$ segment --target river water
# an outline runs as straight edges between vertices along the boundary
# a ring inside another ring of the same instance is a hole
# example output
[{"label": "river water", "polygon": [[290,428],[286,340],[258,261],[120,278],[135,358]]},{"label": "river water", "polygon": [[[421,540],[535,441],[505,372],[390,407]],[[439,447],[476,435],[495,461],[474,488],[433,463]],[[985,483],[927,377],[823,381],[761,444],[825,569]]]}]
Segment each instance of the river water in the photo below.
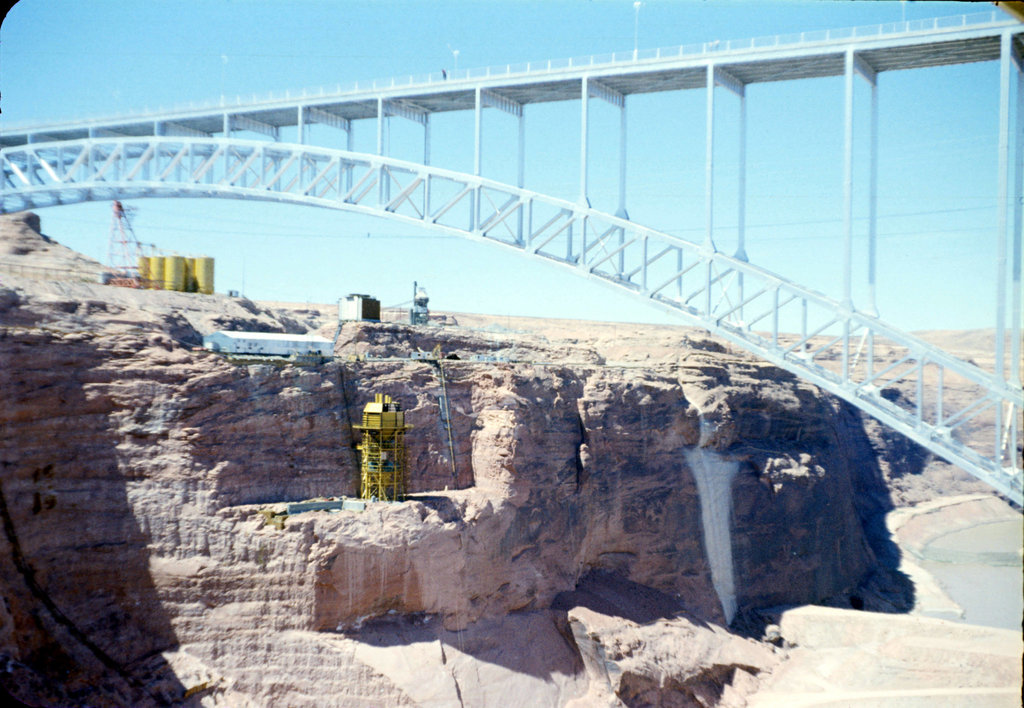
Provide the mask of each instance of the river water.
[{"label": "river water", "polygon": [[943,589],[964,611],[963,622],[1020,631],[1024,614],[1024,576],[1021,563],[1021,552],[1024,534],[1020,520],[1006,520],[976,526],[947,534],[932,541],[926,547],[920,565],[931,574]]}]

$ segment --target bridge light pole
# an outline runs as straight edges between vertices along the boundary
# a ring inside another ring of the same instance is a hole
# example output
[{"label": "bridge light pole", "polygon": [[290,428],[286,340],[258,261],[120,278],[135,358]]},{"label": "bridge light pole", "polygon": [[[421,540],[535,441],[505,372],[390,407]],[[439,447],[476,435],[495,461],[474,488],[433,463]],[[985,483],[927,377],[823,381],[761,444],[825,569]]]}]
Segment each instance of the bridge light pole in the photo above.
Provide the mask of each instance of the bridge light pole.
[{"label": "bridge light pole", "polygon": [[453,57],[454,66],[453,67],[453,77],[455,72],[457,72],[458,68],[458,59],[460,50],[451,48],[450,44],[447,45],[450,52],[452,53]]},{"label": "bridge light pole", "polygon": [[643,4],[642,0],[636,0],[633,5],[635,11],[634,34],[634,43],[633,58],[635,62],[638,57],[638,33],[639,11]]}]

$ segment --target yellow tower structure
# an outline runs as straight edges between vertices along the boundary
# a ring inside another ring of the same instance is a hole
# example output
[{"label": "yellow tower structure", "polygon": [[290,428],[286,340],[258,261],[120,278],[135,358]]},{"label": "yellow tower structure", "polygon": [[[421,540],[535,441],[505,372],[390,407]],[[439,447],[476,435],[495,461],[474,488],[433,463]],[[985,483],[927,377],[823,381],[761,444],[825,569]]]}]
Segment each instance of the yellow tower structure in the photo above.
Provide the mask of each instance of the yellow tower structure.
[{"label": "yellow tower structure", "polygon": [[383,394],[376,394],[374,401],[365,405],[361,424],[353,427],[362,431],[362,440],[358,447],[361,453],[361,477],[360,498],[365,499],[375,499],[383,501],[403,501],[407,490],[406,469],[405,431],[412,427],[406,425],[400,403]]}]

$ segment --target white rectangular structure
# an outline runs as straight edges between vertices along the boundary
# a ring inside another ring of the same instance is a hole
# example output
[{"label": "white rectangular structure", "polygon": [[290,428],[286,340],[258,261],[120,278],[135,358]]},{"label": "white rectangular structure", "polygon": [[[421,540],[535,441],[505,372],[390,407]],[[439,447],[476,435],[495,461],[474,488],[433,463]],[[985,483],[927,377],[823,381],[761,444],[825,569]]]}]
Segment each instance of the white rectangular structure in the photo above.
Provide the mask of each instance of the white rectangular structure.
[{"label": "white rectangular structure", "polygon": [[268,355],[272,356],[313,355],[328,357],[333,356],[333,343],[328,339],[314,335],[226,331],[221,330],[203,337],[203,347],[212,351],[237,354]]},{"label": "white rectangular structure", "polygon": [[365,294],[351,294],[339,300],[339,321],[356,321],[360,320],[381,321],[380,301]]}]

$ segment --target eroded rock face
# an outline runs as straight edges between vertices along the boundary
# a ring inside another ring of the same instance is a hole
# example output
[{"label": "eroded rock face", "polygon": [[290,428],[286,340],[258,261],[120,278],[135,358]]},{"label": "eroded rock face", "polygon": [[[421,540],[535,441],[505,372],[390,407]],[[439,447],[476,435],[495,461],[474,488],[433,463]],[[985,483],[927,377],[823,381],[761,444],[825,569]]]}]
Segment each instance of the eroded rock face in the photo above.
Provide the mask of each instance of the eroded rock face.
[{"label": "eroded rock face", "polygon": [[[12,663],[0,679],[17,696],[72,705],[142,705],[173,701],[340,706],[360,701],[416,702],[415,691],[387,671],[381,655],[358,650],[361,626],[374,617],[426,618],[444,646],[469,633],[479,642],[460,654],[482,661],[493,654],[479,628],[519,617],[533,629],[507,638],[506,651],[529,653],[531,632],[552,656],[580,656],[562,611],[547,609],[591,572],[602,571],[672,596],[695,621],[725,623],[724,605],[713,582],[692,459],[727,460],[735,469],[726,517],[737,608],[814,601],[853,588],[874,565],[853,503],[850,440],[860,439],[837,402],[779,370],[711,344],[663,356],[655,364],[618,363],[583,338],[559,341],[510,335],[515,362],[349,360],[348,355],[406,356],[411,349],[487,352],[495,337],[394,325],[345,325],[336,361],[312,368],[270,364],[239,366],[191,347],[207,328],[295,329],[295,319],[227,298],[118,289],[83,283],[53,285],[14,278],[0,293],[0,455],[4,532],[0,545],[5,603],[0,616],[0,650]],[[370,504],[364,513],[310,513],[288,518],[282,531],[264,524],[259,508],[313,497],[356,494],[357,473],[352,426],[376,391],[401,400],[413,427],[407,438],[412,491],[423,494],[404,504]],[[566,674],[540,702],[559,705],[589,692],[582,659],[558,659]],[[642,703],[649,690],[647,665],[623,669],[625,691]],[[452,411],[451,443],[439,414],[441,366]],[[484,685],[467,689],[465,666],[452,679],[486,704]]]}]

